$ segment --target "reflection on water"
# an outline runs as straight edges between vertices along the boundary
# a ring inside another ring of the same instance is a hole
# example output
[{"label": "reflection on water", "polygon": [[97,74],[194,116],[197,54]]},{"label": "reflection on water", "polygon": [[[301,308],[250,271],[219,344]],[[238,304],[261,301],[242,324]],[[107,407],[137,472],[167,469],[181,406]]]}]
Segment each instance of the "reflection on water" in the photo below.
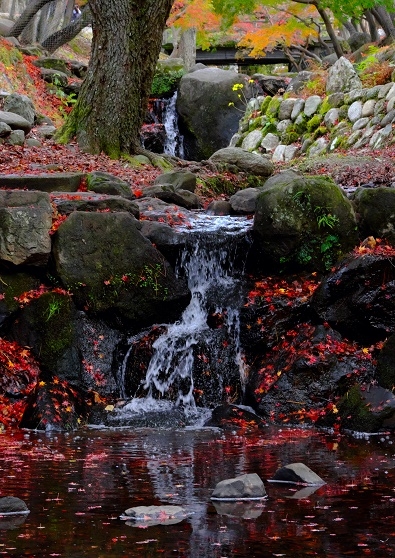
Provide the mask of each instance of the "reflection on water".
[{"label": "reflection on water", "polygon": [[[395,521],[393,515],[395,496],[395,462],[392,438],[386,435],[365,439],[330,435],[311,430],[267,428],[258,434],[226,433],[213,429],[187,430],[105,430],[53,435],[19,431],[0,435],[0,496],[12,495],[24,499],[32,513],[13,525],[0,517],[0,556],[93,558],[167,556],[198,558],[287,556],[293,557],[395,556]],[[326,481],[327,485],[313,490],[297,486],[266,483],[268,499],[260,502],[213,504],[209,496],[218,481],[241,474],[255,472],[264,480],[268,480],[279,466],[302,460]],[[188,519],[174,525],[156,525],[142,528],[126,524],[118,518],[128,507],[160,504],[182,505],[188,512]]]}]

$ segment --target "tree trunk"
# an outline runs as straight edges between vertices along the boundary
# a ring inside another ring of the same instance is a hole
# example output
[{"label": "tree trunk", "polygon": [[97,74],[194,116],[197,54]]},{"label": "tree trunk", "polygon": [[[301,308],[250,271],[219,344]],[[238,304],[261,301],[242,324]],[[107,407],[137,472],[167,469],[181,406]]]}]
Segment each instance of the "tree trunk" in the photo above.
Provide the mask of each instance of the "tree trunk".
[{"label": "tree trunk", "polygon": [[173,1],[172,0],[90,0],[90,6],[93,16],[93,31],[92,52],[88,71],[76,104],[60,133],[60,141],[67,141],[75,135],[81,148],[91,153],[103,152],[114,158],[118,158],[123,153],[135,153],[141,151],[139,133],[145,114],[152,83],[161,46],[163,32]]},{"label": "tree trunk", "polygon": [[48,3],[53,0],[32,0],[27,6],[13,26],[8,35],[17,38],[23,31],[39,10]]},{"label": "tree trunk", "polygon": [[319,5],[315,4],[316,8],[320,15],[324,23],[329,36],[331,40],[336,54],[340,59],[344,54],[342,48],[335,33],[334,29],[326,12],[325,9],[320,7]]},{"label": "tree trunk", "polygon": [[372,41],[375,42],[379,40],[379,36],[375,18],[373,14],[372,14],[370,10],[366,10],[364,14],[369,27],[369,31],[371,38]]},{"label": "tree trunk", "polygon": [[386,9],[382,6],[377,6],[371,9],[371,11],[374,15],[382,27],[387,37],[391,40],[395,40],[395,27],[393,23],[390,15]]},{"label": "tree trunk", "polygon": [[92,15],[88,4],[82,10],[80,17],[63,28],[49,36],[40,45],[51,53],[52,53],[75,37],[86,27],[92,23]]}]

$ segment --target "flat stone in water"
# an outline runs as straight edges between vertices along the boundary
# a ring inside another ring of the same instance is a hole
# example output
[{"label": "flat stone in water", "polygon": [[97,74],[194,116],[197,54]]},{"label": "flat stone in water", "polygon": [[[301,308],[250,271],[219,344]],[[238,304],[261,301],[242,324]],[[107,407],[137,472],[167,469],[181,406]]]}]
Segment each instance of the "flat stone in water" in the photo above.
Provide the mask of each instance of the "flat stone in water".
[{"label": "flat stone in water", "polygon": [[28,514],[30,511],[24,501],[16,497],[10,496],[0,498],[0,515],[9,515],[24,514]]},{"label": "flat stone in water", "polygon": [[292,463],[280,468],[276,472],[273,477],[269,482],[282,482],[299,484],[303,484],[311,486],[317,486],[326,484],[324,480],[315,473],[308,467],[302,463]]},{"label": "flat stone in water", "polygon": [[262,499],[267,497],[263,482],[256,473],[242,475],[234,478],[222,480],[216,486],[211,497],[212,500],[236,501],[237,500],[253,500]]},{"label": "flat stone in water", "polygon": [[187,511],[183,508],[179,506],[164,505],[162,506],[138,506],[127,509],[121,519],[126,520],[128,525],[132,525],[137,521],[139,526],[159,525],[157,524],[168,525],[178,523],[187,517],[188,515]]}]

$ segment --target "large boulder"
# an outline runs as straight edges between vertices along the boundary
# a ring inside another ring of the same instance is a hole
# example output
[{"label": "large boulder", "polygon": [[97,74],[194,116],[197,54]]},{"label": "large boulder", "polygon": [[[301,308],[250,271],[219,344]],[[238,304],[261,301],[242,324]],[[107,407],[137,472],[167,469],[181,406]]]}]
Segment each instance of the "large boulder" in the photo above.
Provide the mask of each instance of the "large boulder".
[{"label": "large boulder", "polygon": [[297,267],[324,271],[331,268],[334,263],[357,244],[358,240],[355,215],[351,204],[342,191],[330,177],[315,176],[291,179],[287,176],[283,182],[278,182],[269,188],[264,187],[257,200],[254,222],[255,248],[260,255],[261,261],[270,262],[279,268]]},{"label": "large boulder", "polygon": [[[193,160],[208,159],[215,151],[228,145],[232,137],[237,131],[240,118],[245,106],[242,101],[244,97],[248,99],[250,95],[249,91],[248,78],[232,71],[215,68],[205,68],[185,75],[181,79],[179,86],[177,101],[177,110],[180,116],[179,124],[180,130],[184,137],[184,149],[186,158]],[[235,84],[241,84],[242,88],[234,90]]]},{"label": "large boulder", "polygon": [[49,232],[52,225],[52,209],[48,193],[33,191],[12,191],[0,190],[0,260],[17,265],[25,264],[34,265],[46,265],[51,249],[51,241]]},{"label": "large boulder", "polygon": [[353,255],[343,261],[324,279],[319,287],[315,292],[311,304],[322,319],[334,325],[340,331],[349,337],[367,342],[378,337],[384,338],[389,332],[395,332],[395,253],[392,249],[388,253],[376,254],[362,251],[359,255]]},{"label": "large boulder", "polygon": [[7,124],[10,128],[14,130],[19,130],[17,129],[23,130],[27,134],[29,133],[33,125],[25,118],[13,112],[9,111],[0,110],[0,122]]},{"label": "large boulder", "polygon": [[92,191],[97,193],[111,195],[121,196],[129,199],[134,197],[131,190],[130,184],[123,180],[109,173],[98,171],[93,171],[86,176],[87,186],[88,191]]},{"label": "large boulder", "polygon": [[339,92],[348,92],[355,89],[360,90],[362,89],[362,83],[351,62],[344,57],[340,57],[334,65],[329,69],[326,87],[326,91],[327,95]]},{"label": "large boulder", "polygon": [[251,153],[243,149],[236,147],[227,147],[219,150],[212,154],[209,160],[217,166],[219,170],[232,170],[238,172],[244,172],[250,175],[270,177],[274,170],[274,166],[270,159],[264,156],[255,153]]},{"label": "large boulder", "polygon": [[372,236],[378,238],[384,238],[393,244],[395,241],[395,189],[383,187],[373,189],[367,188],[359,188],[355,194],[354,202],[356,207],[360,228],[364,236]]},{"label": "large boulder", "polygon": [[216,486],[211,497],[212,500],[241,500],[262,499],[267,497],[266,491],[262,479],[255,473],[251,473],[220,481]]},{"label": "large boulder", "polygon": [[170,321],[179,316],[189,298],[189,294],[183,280],[177,278],[169,264],[160,253],[139,231],[139,222],[127,213],[95,213],[73,212],[59,228],[55,236],[53,251],[56,271],[65,286],[74,292],[77,304],[95,313],[103,314],[115,322],[118,320],[140,326],[158,321]]}]

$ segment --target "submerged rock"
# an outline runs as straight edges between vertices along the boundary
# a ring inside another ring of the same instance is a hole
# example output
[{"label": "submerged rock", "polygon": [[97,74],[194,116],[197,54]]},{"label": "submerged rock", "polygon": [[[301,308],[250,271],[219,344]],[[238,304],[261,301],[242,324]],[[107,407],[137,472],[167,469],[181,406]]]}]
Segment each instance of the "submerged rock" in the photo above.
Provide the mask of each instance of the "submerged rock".
[{"label": "submerged rock", "polygon": [[128,520],[127,525],[133,525],[135,521],[139,527],[157,525],[169,525],[179,523],[189,515],[187,511],[180,506],[166,505],[161,506],[138,506],[127,509],[121,519]]},{"label": "submerged rock", "polygon": [[256,473],[252,473],[221,481],[216,486],[211,497],[212,500],[247,500],[262,499],[267,497],[266,491],[262,480]]},{"label": "submerged rock", "polygon": [[298,484],[315,485],[322,485],[326,484],[324,480],[311,470],[309,467],[302,463],[293,463],[282,467],[276,471],[271,481],[294,483]]}]

